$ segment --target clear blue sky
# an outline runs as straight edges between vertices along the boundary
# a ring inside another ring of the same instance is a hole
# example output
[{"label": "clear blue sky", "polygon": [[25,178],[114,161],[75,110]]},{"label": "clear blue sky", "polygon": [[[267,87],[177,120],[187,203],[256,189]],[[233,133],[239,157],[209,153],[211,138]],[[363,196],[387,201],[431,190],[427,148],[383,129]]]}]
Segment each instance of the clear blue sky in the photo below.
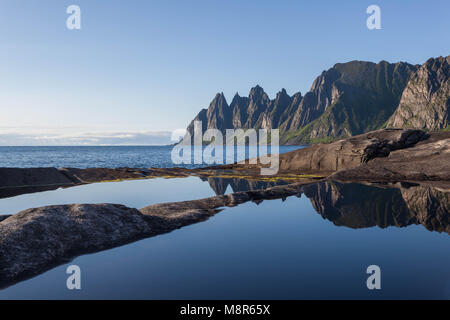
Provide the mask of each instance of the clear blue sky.
[{"label": "clear blue sky", "polygon": [[[290,94],[308,91],[314,78],[337,62],[356,60],[422,63],[430,57],[450,54],[450,2],[446,0],[333,1],[197,0],[188,1],[116,0],[2,0],[0,4],[0,103],[2,114],[0,121],[0,144],[8,144],[5,139],[13,139],[15,134],[72,136],[108,132],[167,131],[185,127],[201,108],[207,107],[216,92],[224,92],[229,101],[236,91],[245,96],[251,87],[259,83],[272,98],[283,86]],[[366,7],[375,3],[381,7],[382,30],[368,30],[366,26]],[[81,30],[67,30],[66,25],[66,7],[75,3],[81,7]]]}]

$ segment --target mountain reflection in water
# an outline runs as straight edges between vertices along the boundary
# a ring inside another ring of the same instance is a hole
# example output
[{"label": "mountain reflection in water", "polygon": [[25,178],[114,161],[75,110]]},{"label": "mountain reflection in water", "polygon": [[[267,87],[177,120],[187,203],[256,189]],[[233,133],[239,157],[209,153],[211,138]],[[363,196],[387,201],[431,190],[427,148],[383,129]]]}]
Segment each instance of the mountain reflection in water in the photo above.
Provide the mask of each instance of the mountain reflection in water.
[{"label": "mountain reflection in water", "polygon": [[[351,228],[365,228],[377,226],[381,228],[386,228],[390,226],[401,227],[421,224],[431,231],[450,233],[450,194],[449,190],[409,183],[402,183],[382,185],[373,185],[354,183],[343,183],[335,181],[324,181],[300,187],[298,196],[304,195],[309,198],[315,210],[324,218],[332,222],[337,226],[343,226]],[[287,183],[282,181],[276,182],[270,182],[250,181],[241,179],[207,178],[208,183],[217,195],[224,195],[228,187],[234,192],[265,189],[278,185],[286,185]]]},{"label": "mountain reflection in water", "polygon": [[[450,233],[450,188],[439,188],[411,183],[379,184],[345,183],[330,180],[304,185],[298,185],[298,196],[306,196],[317,213],[337,226],[345,226],[351,228],[365,228],[377,226],[383,229],[390,226],[401,227],[421,224],[431,231]],[[215,195],[248,191],[255,191],[290,184],[284,180],[269,181],[260,181],[235,178],[211,178],[199,178],[209,185]],[[43,187],[6,188],[0,189],[0,198],[9,198],[14,199],[15,196],[30,193],[36,193],[57,189],[61,186],[45,186]],[[141,180],[136,183],[136,187],[143,192],[148,189],[157,192],[154,188],[163,182],[158,179],[152,180]],[[65,198],[75,201],[70,196],[71,192],[77,190],[81,191],[78,186],[62,186],[64,190],[59,200],[63,203]],[[102,184],[84,185],[85,192],[102,193]],[[199,186],[194,184],[191,197],[187,199],[178,199],[169,201],[194,200]],[[167,185],[173,182],[179,185],[179,181],[184,181],[185,178],[164,180]],[[127,185],[128,192],[134,193],[132,180]],[[83,203],[84,197],[75,197],[77,203]],[[124,204],[133,207],[138,207],[136,203],[131,202]],[[258,203],[266,199],[253,200]],[[127,199],[127,191],[122,195]],[[288,196],[281,195],[280,198],[284,199]],[[38,207],[40,202],[32,204]],[[115,186],[120,187],[117,183],[111,183]],[[151,183],[146,186],[145,181]],[[192,182],[186,181],[189,186]],[[47,197],[43,194],[42,200]],[[100,197],[101,202],[106,200]],[[205,196],[204,190],[201,197]],[[111,192],[106,188],[105,192]],[[280,210],[284,209],[281,205]],[[10,201],[6,199],[2,201]]]},{"label": "mountain reflection in water", "polygon": [[250,191],[257,190],[265,189],[276,186],[283,185],[287,185],[288,183],[284,181],[280,180],[268,182],[264,181],[255,181],[243,179],[235,178],[200,178],[203,182],[208,182],[211,188],[215,193],[217,195],[223,195],[227,193],[227,189],[230,187],[232,192]]}]

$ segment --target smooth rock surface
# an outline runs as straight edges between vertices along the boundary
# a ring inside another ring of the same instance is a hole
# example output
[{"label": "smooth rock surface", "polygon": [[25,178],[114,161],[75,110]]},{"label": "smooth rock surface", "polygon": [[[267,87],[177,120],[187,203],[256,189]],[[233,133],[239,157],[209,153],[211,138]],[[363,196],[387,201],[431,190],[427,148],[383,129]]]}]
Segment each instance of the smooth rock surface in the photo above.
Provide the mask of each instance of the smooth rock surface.
[{"label": "smooth rock surface", "polygon": [[102,250],[126,243],[151,234],[151,229],[142,214],[137,210],[114,204],[102,204],[92,205],[75,204],[67,205],[50,206],[26,210],[11,216],[0,222],[0,286],[21,278],[34,275],[41,272],[51,266],[62,262],[78,254]]}]

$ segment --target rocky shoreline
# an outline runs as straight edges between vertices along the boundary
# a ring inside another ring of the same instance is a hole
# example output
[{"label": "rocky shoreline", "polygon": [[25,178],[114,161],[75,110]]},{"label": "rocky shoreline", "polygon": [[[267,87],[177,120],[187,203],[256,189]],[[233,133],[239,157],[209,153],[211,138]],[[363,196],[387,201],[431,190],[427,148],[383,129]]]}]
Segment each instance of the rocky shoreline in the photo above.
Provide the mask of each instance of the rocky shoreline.
[{"label": "rocky shoreline", "polygon": [[[279,175],[269,178],[284,180],[289,184],[258,190],[244,191],[197,200],[157,204],[139,209],[129,208],[119,204],[77,204],[52,206],[30,209],[8,216],[0,216],[0,287],[4,287],[41,273],[78,255],[103,250],[171,231],[184,226],[206,220],[225,207],[231,207],[250,201],[259,202],[264,200],[279,199],[305,194],[311,201],[317,212],[335,224],[353,227],[421,224],[430,230],[449,233],[450,189],[450,132],[428,133],[418,130],[385,129],[326,144],[315,145],[281,155]],[[220,177],[226,179],[240,178],[263,181],[269,177],[258,176],[258,165],[237,164],[197,169],[172,168],[168,169],[134,169],[130,168],[108,169],[38,168],[34,169],[0,168],[0,190],[16,193],[37,192],[42,188],[69,187],[88,183],[134,179],[164,178],[195,176],[205,179]],[[366,195],[350,207],[345,200],[346,188],[359,188],[364,184],[368,185]],[[397,216],[379,219],[380,215],[393,215],[394,199]],[[384,207],[370,205],[378,197]],[[357,180],[359,184],[349,183]]]}]

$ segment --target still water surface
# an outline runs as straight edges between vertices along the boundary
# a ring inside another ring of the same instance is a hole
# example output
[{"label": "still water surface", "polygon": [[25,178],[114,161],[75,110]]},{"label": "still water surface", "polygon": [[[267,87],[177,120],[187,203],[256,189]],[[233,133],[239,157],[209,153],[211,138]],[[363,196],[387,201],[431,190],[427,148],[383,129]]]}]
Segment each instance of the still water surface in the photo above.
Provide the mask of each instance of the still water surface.
[{"label": "still water surface", "polygon": [[[450,298],[450,238],[448,233],[429,231],[422,225],[417,225],[399,191],[356,185],[339,187],[341,200],[331,199],[330,191],[334,186],[325,185],[308,191],[300,197],[290,197],[285,200],[269,200],[259,204],[249,203],[226,209],[210,219],[169,233],[98,253],[80,256],[69,263],[0,291],[0,299],[25,298],[89,299],[94,298],[129,299],[258,299],[351,298]],[[183,179],[130,181],[117,183],[103,183],[35,194],[0,200],[0,211],[11,212],[19,208],[58,202],[115,202],[138,208],[156,202],[196,199],[239,188],[237,183],[218,181],[202,181],[196,178]],[[82,290],[72,292],[66,288],[66,267],[71,264],[80,266],[82,273]],[[373,264],[379,265],[382,271],[381,290],[369,291],[366,286],[366,268]],[[444,218],[444,225],[437,226],[436,230],[446,227]]]}]

